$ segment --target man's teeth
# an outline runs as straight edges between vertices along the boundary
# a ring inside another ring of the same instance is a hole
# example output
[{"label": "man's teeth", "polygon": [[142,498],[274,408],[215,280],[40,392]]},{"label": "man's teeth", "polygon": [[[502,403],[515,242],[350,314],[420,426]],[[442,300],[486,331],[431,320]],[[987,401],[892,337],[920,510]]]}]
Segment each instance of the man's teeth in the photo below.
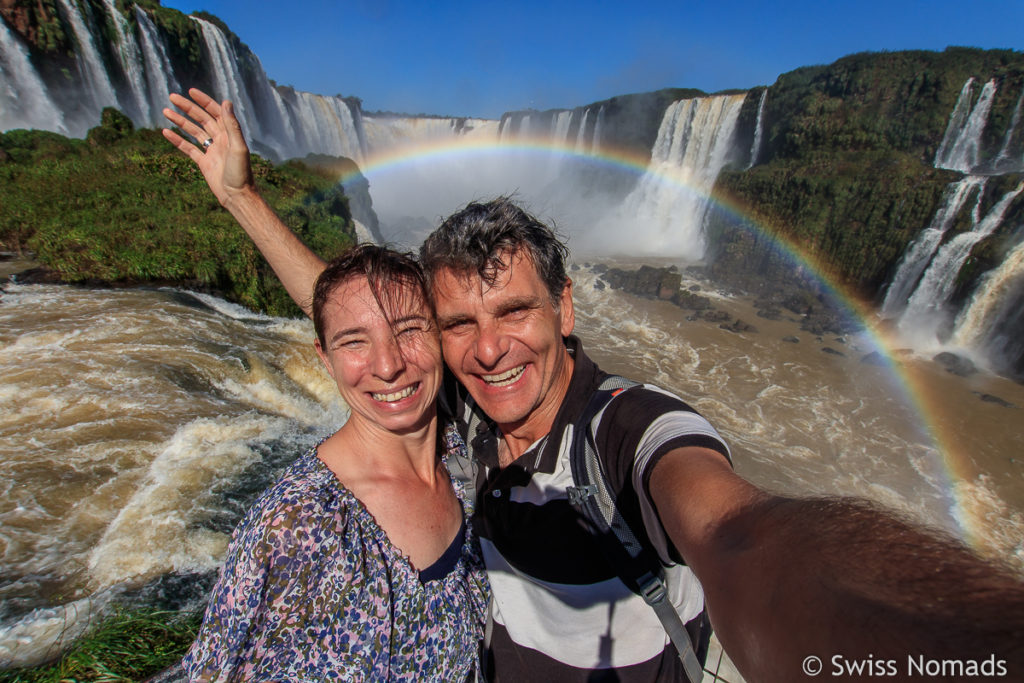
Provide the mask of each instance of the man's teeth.
[{"label": "man's teeth", "polygon": [[385,402],[394,402],[412,395],[416,391],[416,386],[414,385],[397,392],[384,394],[380,393],[373,393],[371,394],[374,400]]},{"label": "man's teeth", "polygon": [[482,375],[483,380],[488,384],[492,386],[500,387],[509,385],[513,383],[521,376],[525,369],[525,365],[521,365],[503,373],[492,375]]}]

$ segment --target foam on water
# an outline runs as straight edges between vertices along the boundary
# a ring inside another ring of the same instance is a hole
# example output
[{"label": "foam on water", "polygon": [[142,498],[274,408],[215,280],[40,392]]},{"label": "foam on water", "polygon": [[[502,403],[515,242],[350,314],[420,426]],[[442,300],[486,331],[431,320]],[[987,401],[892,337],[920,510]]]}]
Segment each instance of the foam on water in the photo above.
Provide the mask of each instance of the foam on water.
[{"label": "foam on water", "polygon": [[103,596],[167,573],[211,569],[221,561],[230,528],[249,494],[229,494],[252,478],[268,480],[293,457],[346,420],[346,409],[312,349],[310,323],[263,317],[215,298],[174,291],[94,291],[62,287],[7,285],[0,311],[0,516],[0,567],[6,579],[0,590],[0,666],[38,661],[77,633],[107,601]]}]

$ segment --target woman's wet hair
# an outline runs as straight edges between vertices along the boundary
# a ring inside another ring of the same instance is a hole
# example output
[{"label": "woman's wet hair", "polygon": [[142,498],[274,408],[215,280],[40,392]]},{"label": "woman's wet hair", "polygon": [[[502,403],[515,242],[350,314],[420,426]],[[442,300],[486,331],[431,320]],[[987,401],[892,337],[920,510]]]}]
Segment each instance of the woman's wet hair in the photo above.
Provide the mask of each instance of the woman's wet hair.
[{"label": "woman's wet hair", "polygon": [[314,288],[312,304],[312,317],[317,337],[322,347],[326,347],[325,330],[325,306],[333,291],[353,278],[365,277],[372,293],[386,318],[390,319],[391,313],[407,306],[421,303],[429,308],[432,319],[433,313],[422,270],[412,254],[399,252],[389,248],[370,244],[353,247],[331,261],[318,277]]}]

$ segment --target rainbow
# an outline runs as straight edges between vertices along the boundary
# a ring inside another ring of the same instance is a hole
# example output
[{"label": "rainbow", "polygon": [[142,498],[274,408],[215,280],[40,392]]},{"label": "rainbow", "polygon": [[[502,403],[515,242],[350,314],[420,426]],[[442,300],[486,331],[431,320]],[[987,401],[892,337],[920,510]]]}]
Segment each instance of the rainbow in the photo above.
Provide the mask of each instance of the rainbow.
[{"label": "rainbow", "polygon": [[[964,511],[954,482],[972,480],[975,476],[968,466],[967,446],[962,437],[946,425],[937,402],[931,399],[923,382],[911,369],[895,359],[898,346],[896,339],[881,326],[870,303],[862,300],[834,277],[822,261],[754,215],[747,207],[703,189],[669,167],[651,168],[647,157],[630,150],[612,148],[602,145],[600,150],[581,152],[572,145],[555,142],[545,137],[521,138],[501,143],[492,136],[474,137],[470,135],[422,142],[389,149],[370,155],[363,160],[362,171],[370,180],[411,166],[443,162],[453,159],[468,160],[499,158],[508,155],[536,155],[540,158],[560,157],[638,177],[646,175],[681,192],[694,193],[709,202],[712,211],[720,212],[726,219],[754,231],[792,265],[803,269],[864,331],[864,337],[878,354],[894,385],[906,404],[917,414],[923,434],[929,441],[928,445],[941,460],[946,480],[942,483],[951,496],[952,512],[968,542],[976,546],[983,531]],[[479,197],[465,197],[467,201]]]}]

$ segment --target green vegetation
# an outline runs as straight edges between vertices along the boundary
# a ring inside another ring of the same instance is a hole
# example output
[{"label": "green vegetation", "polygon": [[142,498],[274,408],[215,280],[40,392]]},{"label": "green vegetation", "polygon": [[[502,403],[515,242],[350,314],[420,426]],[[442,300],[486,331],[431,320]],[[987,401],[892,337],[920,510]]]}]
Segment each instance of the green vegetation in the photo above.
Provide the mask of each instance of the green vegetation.
[{"label": "green vegetation", "polygon": [[[131,122],[117,110],[105,109],[101,126],[90,130],[86,140],[69,139],[49,132],[17,130],[0,135],[0,184],[4,189],[4,210],[0,216],[0,249],[18,252],[30,251],[65,283],[170,284],[213,290],[245,306],[277,315],[300,314],[249,239],[218,204],[193,163],[152,130],[133,131]],[[254,156],[254,174],[262,192],[284,221],[317,252],[330,258],[354,242],[354,230],[348,203],[334,170],[290,162],[276,167]]]},{"label": "green vegetation", "polygon": [[61,683],[95,681],[106,683],[126,683],[143,680],[180,661],[195,638],[201,621],[201,614],[145,610],[117,612],[105,619],[79,639],[54,662],[37,667],[0,671],[0,683]]},{"label": "green vegetation", "polygon": [[[795,160],[781,160],[743,172],[727,171],[719,176],[716,191],[742,206],[758,227],[800,246],[802,252],[818,262],[832,276],[869,298],[889,279],[890,271],[919,230],[929,222],[947,184],[959,174],[932,168],[909,155],[895,152],[848,152]],[[760,252],[760,238],[735,235],[737,226],[719,214],[710,216],[708,228],[715,270],[766,274],[777,266],[785,268],[783,262],[765,262],[767,255]]]},{"label": "green vegetation", "polygon": [[[993,159],[1001,148],[1024,83],[1024,54],[1008,50],[950,48],[943,52],[912,51],[850,55],[826,66],[808,66],[783,75],[768,89],[763,117],[763,146],[756,167],[727,170],[719,176],[714,192],[739,206],[755,225],[739,225],[723,214],[709,216],[709,260],[714,275],[753,289],[764,289],[766,276],[783,282],[794,274],[791,259],[772,245],[768,234],[797,245],[831,280],[845,284],[864,299],[876,299],[896,268],[909,243],[931,222],[948,186],[963,174],[934,168],[935,156],[964,83],[973,76],[975,102],[985,82],[995,78],[997,89],[981,145],[981,162]],[[962,275],[958,296],[965,296],[982,273],[998,261],[1008,244],[1007,236],[1024,216],[1024,201],[1018,201],[1007,215],[1001,230],[979,245]],[[750,148],[762,89],[751,91],[740,114],[741,148]],[[1020,180],[1014,175],[988,181],[980,206],[983,213]],[[956,218],[946,239],[971,227],[972,197]]]},{"label": "green vegetation", "polygon": [[[1024,79],[1024,55],[1010,50],[984,50],[969,48],[950,48],[943,52],[909,51],[885,53],[864,53],[847,56],[828,66],[806,67],[783,75],[770,87],[765,108],[766,160],[777,158],[800,158],[824,151],[848,151],[859,150],[896,151],[913,154],[930,164],[941,141],[952,110],[968,77],[974,76],[979,82],[973,97],[980,95],[980,85],[994,77],[1001,85],[989,118],[989,136],[1006,129]],[[996,147],[996,140],[984,140],[986,149]]]}]

